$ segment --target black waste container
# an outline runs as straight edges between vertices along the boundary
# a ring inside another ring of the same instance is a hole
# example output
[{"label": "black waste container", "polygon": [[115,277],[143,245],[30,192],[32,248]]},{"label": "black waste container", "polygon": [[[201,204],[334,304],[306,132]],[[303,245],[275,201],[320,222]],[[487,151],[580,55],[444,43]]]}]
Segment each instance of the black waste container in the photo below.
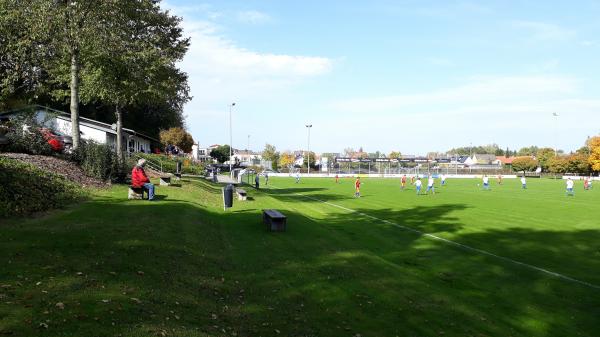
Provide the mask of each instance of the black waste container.
[{"label": "black waste container", "polygon": [[224,208],[231,208],[233,205],[233,197],[234,187],[232,184],[228,184],[223,190],[223,194]]},{"label": "black waste container", "polygon": [[213,170],[213,182],[216,183],[217,181],[217,171],[215,170]]}]

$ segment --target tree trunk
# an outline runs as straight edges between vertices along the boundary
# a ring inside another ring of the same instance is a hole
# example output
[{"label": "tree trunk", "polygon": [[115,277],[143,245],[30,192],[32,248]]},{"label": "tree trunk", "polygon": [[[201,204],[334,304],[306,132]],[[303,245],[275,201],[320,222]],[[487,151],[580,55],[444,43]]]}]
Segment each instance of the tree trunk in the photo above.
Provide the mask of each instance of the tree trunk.
[{"label": "tree trunk", "polygon": [[72,132],[71,132],[73,144],[73,149],[79,148],[80,142],[80,137],[79,114],[79,73],[80,69],[79,60],[79,53],[77,49],[74,49],[71,54],[71,83],[70,88],[71,92],[70,99],[70,107],[72,128]]},{"label": "tree trunk", "polygon": [[115,108],[116,120],[116,152],[119,163],[123,163],[124,161],[123,153],[122,130],[122,113],[121,108],[119,104],[117,104]]}]

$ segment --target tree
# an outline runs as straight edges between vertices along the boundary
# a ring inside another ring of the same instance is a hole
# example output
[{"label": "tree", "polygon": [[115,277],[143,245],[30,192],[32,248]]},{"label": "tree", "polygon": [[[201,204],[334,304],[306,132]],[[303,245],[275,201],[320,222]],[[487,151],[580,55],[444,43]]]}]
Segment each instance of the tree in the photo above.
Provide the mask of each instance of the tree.
[{"label": "tree", "polygon": [[507,147],[505,151],[505,157],[509,158],[510,156],[511,158],[511,152],[509,148]]},{"label": "tree", "polygon": [[537,155],[536,157],[539,162],[540,167],[545,171],[548,171],[549,163],[550,159],[556,157],[556,152],[551,148],[542,148],[537,151]]},{"label": "tree", "polygon": [[588,138],[587,144],[590,154],[588,159],[588,163],[590,164],[592,170],[596,171],[600,171],[600,136],[596,136],[589,139]]},{"label": "tree", "polygon": [[265,144],[265,147],[262,153],[262,158],[266,160],[272,161],[276,161],[279,155],[280,154],[276,151],[276,147],[270,144]]},{"label": "tree", "polygon": [[518,156],[536,156],[539,149],[537,146],[532,146],[528,147],[524,147],[522,148],[518,151]]},{"label": "tree", "polygon": [[344,157],[353,157],[356,152],[353,148],[345,148],[343,153],[344,155]]},{"label": "tree", "polygon": [[523,172],[530,171],[534,171],[538,166],[538,161],[530,157],[517,157],[519,158],[515,158],[512,162],[512,166],[513,170],[518,172],[523,171]]},{"label": "tree", "polygon": [[[19,22],[19,26],[26,34],[19,35],[17,39],[10,39],[7,48],[13,56],[13,60],[22,59],[28,59],[32,61],[37,73],[48,77],[48,82],[56,84],[51,94],[58,98],[70,97],[70,104],[72,128],[73,147],[77,148],[80,143],[79,116],[79,103],[81,71],[88,65],[89,57],[103,47],[99,40],[101,35],[98,29],[99,25],[111,22],[113,11],[109,9],[119,2],[115,1],[67,0],[5,0],[1,6],[10,10],[9,20]],[[32,45],[31,49],[21,48],[24,44]],[[16,16],[19,20],[15,21]]]},{"label": "tree", "polygon": [[229,160],[230,156],[230,146],[228,145],[222,145],[212,150],[209,155],[220,163],[224,163],[224,162]]},{"label": "tree", "polygon": [[123,108],[128,105],[144,102],[159,102],[178,94],[187,96],[187,75],[176,68],[175,63],[183,58],[189,45],[189,39],[182,38],[182,30],[179,26],[180,19],[160,9],[157,2],[153,0],[141,0],[137,1],[116,1],[114,5],[108,9],[111,13],[109,21],[98,27],[102,45],[89,61],[93,66],[93,70],[83,75],[82,97],[87,101],[99,99],[114,106],[116,120],[117,148],[118,158],[122,160],[122,146]]},{"label": "tree", "polygon": [[289,168],[294,165],[295,159],[295,158],[294,154],[288,151],[287,151],[280,154],[280,158],[278,163],[280,168]]},{"label": "tree", "polygon": [[175,127],[167,130],[162,130],[159,135],[161,143],[165,146],[170,145],[175,145],[186,153],[191,152],[194,141],[191,135],[187,131],[180,127]]},{"label": "tree", "polygon": [[590,158],[584,154],[572,154],[567,157],[568,172],[582,174],[589,174],[592,169],[588,159]]},{"label": "tree", "polygon": [[401,152],[399,151],[392,151],[391,153],[390,151],[389,158],[390,158],[397,159],[395,158],[400,158],[401,156]]},{"label": "tree", "polygon": [[568,170],[569,164],[567,158],[564,156],[557,156],[550,158],[547,163],[548,167],[548,171],[555,174],[560,174],[568,172]]},{"label": "tree", "polygon": [[303,167],[306,168],[308,167],[308,163],[310,162],[310,167],[312,168],[316,168],[316,156],[314,152],[310,151],[311,152],[304,152],[303,155],[304,160],[303,161]]}]

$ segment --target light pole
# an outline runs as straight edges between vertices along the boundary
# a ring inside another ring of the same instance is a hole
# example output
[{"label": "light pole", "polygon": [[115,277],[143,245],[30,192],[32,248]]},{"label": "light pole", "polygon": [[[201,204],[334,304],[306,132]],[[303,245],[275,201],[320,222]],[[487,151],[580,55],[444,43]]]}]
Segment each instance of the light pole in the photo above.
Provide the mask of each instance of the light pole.
[{"label": "light pole", "polygon": [[250,135],[248,135],[247,138],[248,138],[247,147],[247,151],[249,151],[250,137]]},{"label": "light pole", "polygon": [[230,173],[230,177],[234,176],[233,175],[232,168],[232,111],[233,105],[234,107],[236,103],[234,102],[230,104],[229,109],[229,118],[230,124],[229,122],[230,134],[230,148],[229,155],[230,155],[229,159]]},{"label": "light pole", "polygon": [[553,116],[555,121],[554,125],[555,129],[555,156],[559,155],[558,154],[557,150],[558,136],[558,132],[557,128],[559,114],[557,113],[553,113]]},{"label": "light pole", "polygon": [[306,126],[308,130],[308,144],[307,161],[308,165],[307,166],[308,170],[308,174],[310,174],[310,131],[312,127],[312,124],[308,124],[310,125],[306,125]]}]

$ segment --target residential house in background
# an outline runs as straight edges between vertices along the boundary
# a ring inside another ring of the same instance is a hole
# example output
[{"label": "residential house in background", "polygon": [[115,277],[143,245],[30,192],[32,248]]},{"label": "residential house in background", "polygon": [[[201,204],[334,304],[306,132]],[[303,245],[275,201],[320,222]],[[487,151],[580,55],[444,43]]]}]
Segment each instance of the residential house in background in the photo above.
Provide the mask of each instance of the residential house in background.
[{"label": "residential house in background", "polygon": [[[11,119],[26,113],[33,113],[38,123],[48,128],[61,135],[71,136],[72,125],[70,113],[42,106],[37,105],[4,112],[0,112],[0,117]],[[81,139],[94,141],[101,144],[107,144],[115,149],[116,145],[116,126],[80,116],[80,129]],[[128,152],[143,152],[150,153],[152,149],[160,147],[160,141],[154,138],[135,131],[128,128],[123,128],[122,137],[123,150]]]},{"label": "residential house in background", "polygon": [[192,151],[191,156],[193,160],[201,162],[207,162],[212,163],[213,159],[210,155],[210,151],[211,151],[210,147],[203,147],[198,144],[194,144],[192,147]]}]

